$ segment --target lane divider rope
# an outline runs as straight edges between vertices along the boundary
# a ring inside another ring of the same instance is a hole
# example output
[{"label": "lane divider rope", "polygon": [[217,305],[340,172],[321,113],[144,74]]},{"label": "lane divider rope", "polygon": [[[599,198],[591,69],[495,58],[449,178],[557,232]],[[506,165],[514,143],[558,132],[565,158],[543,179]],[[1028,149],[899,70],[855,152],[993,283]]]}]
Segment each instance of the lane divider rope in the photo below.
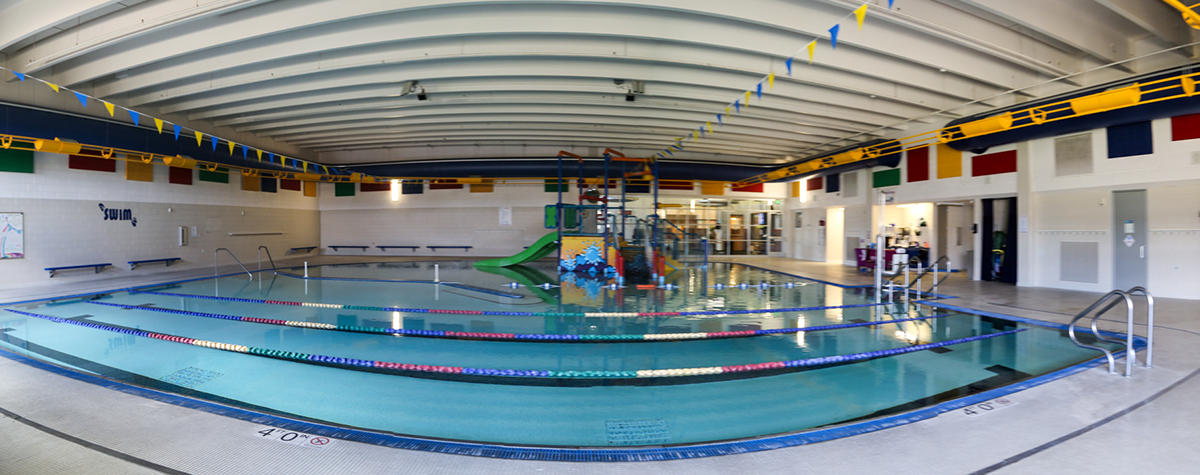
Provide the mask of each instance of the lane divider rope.
[{"label": "lane divider rope", "polygon": [[891,356],[998,337],[1022,332],[1027,329],[1017,329],[938,342],[877,351],[794,360],[727,366],[627,371],[551,371],[500,369],[421,365],[347,358],[274,350],[202,340],[61,318],[10,309],[4,309],[12,313],[62,323],[208,348],[311,364],[320,364],[361,371],[365,368],[403,372],[433,373],[475,375],[505,378],[558,378],[613,379],[662,378],[751,372],[839,364]]},{"label": "lane divider rope", "polygon": [[953,314],[939,314],[930,316],[901,319],[806,327],[760,330],[682,333],[611,335],[522,334],[442,331],[402,329],[346,325],[335,325],[327,323],[268,319],[181,310],[157,307],[149,307],[93,301],[85,303],[134,310],[143,310],[182,315],[240,321],[263,324],[299,327],[332,331],[375,334],[389,334],[431,338],[534,342],[593,342],[598,343],[618,341],[625,342],[669,341],[712,339],[741,338],[768,335],[820,331],[918,321],[949,316]]},{"label": "lane divider rope", "polygon": [[794,312],[883,306],[885,303],[874,303],[847,305],[791,308],[734,310],[714,311],[675,312],[517,312],[495,311],[427,309],[367,306],[306,302],[296,302],[247,298],[227,297],[148,291],[129,289],[128,293],[236,302],[334,309],[418,313],[511,316],[554,317],[646,317],[681,316],[733,315]]}]

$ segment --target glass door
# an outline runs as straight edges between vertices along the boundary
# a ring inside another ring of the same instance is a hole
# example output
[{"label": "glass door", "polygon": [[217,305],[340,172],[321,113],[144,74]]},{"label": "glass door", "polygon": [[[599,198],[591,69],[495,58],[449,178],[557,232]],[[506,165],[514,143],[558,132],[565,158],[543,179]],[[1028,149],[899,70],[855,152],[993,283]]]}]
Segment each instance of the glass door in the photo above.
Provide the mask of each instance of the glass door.
[{"label": "glass door", "polygon": [[783,240],[783,217],[782,212],[770,212],[769,217],[768,256],[780,257],[785,256]]}]

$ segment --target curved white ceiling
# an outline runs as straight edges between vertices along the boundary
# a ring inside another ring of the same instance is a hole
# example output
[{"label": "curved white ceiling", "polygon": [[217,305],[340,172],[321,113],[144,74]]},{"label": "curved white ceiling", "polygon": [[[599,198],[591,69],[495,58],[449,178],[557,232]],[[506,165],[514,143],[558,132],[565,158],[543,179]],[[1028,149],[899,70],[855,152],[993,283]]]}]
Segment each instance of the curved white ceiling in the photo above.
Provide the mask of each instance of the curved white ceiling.
[{"label": "curved white ceiling", "polygon": [[[852,19],[843,21],[837,50],[830,50],[827,30],[863,2],[847,0],[708,0],[600,1],[191,0],[109,1],[91,0],[0,0],[0,58],[5,66],[135,109],[243,132],[304,149],[325,163],[343,164],[434,158],[548,156],[563,148],[587,155],[609,146],[633,156],[655,153],[709,120],[771,70],[779,73],[774,89],[700,143],[689,142],[685,158],[763,164],[800,158],[872,138],[895,138],[936,128],[955,117],[1188,62],[1191,50],[1184,48],[1044,85],[1050,79],[1190,43],[1193,33],[1171,9],[1155,0],[899,0],[890,12],[884,0],[872,0],[864,30],[857,32]],[[820,38],[814,65],[798,57],[791,78],[784,75],[784,60],[815,38]],[[429,100],[401,92],[407,81],[416,81]],[[645,92],[625,100],[632,81],[643,81]]]}]

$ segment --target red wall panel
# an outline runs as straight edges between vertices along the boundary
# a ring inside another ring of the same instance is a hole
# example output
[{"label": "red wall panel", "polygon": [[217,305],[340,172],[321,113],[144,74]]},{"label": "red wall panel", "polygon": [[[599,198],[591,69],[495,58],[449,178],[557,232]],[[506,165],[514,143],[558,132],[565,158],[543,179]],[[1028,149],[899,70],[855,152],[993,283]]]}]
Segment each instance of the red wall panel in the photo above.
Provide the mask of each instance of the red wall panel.
[{"label": "red wall panel", "polygon": [[906,152],[907,158],[907,182],[917,182],[929,180],[929,146],[917,149],[909,150]]},{"label": "red wall panel", "polygon": [[972,157],[972,176],[974,177],[1016,172],[1017,170],[1017,152],[1015,151],[1008,151],[976,156]]}]

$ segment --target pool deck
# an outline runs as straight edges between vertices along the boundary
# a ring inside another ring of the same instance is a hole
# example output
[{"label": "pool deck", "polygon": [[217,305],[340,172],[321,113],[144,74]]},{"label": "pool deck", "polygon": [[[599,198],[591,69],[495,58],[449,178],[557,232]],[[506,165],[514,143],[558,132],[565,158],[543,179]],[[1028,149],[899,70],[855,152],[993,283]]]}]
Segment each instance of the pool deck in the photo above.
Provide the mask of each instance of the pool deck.
[{"label": "pool deck", "polygon": [[[1154,368],[1135,367],[1132,379],[1110,374],[1098,367],[1011,395],[1014,406],[972,417],[959,410],[902,426],[838,440],[769,451],[689,460],[605,464],[504,460],[413,451],[337,440],[324,448],[310,448],[265,439],[256,433],[265,426],[156,401],[72,379],[0,357],[0,474],[76,474],[187,473],[192,474],[299,473],[660,473],[699,474],[711,473],[956,474],[1064,474],[1108,472],[1171,474],[1195,473],[1200,457],[1200,341],[1199,301],[1157,298]],[[946,304],[1064,324],[1100,294],[971,281],[957,273],[941,286],[939,294],[957,296]],[[165,281],[211,276],[212,268],[172,271],[95,281],[61,281],[16,289],[0,289],[0,302],[100,291]],[[843,266],[779,258],[747,258],[733,261],[846,285],[870,285],[870,277]],[[433,260],[428,258],[393,259],[316,256],[286,262],[339,263],[390,260]],[[1119,324],[1105,321],[1104,329],[1123,330]]]}]

